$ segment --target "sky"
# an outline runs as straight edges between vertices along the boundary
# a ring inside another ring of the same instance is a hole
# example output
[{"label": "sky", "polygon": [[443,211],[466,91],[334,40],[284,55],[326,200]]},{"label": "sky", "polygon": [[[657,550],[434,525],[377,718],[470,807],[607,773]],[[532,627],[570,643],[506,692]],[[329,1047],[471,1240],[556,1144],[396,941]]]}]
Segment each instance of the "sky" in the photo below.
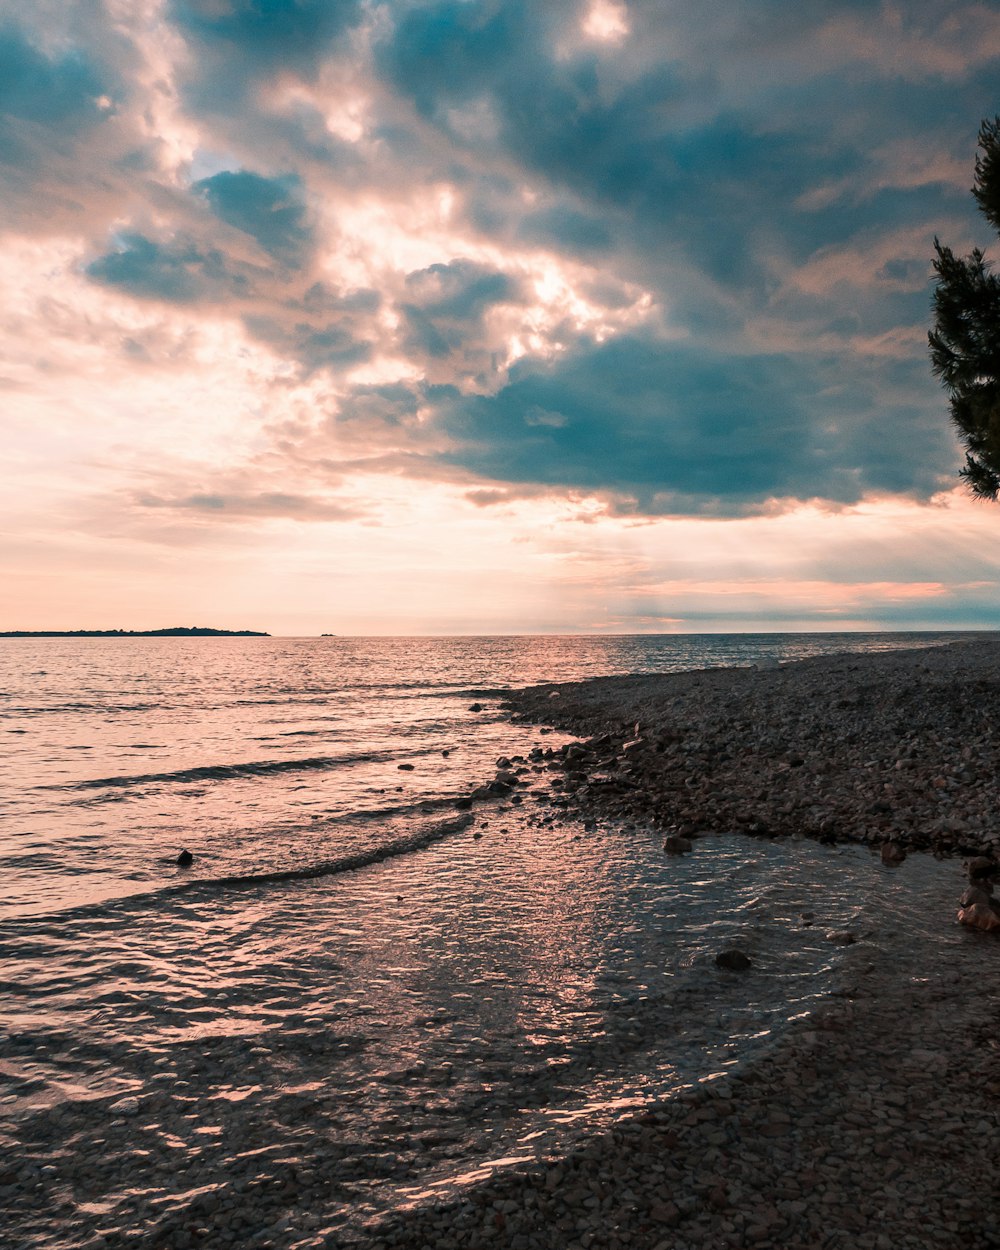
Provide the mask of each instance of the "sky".
[{"label": "sky", "polygon": [[844,0],[534,0],[0,0],[0,429],[0,629],[209,626],[296,635],[1000,628],[1000,509],[970,498],[956,475],[964,460],[927,358],[934,236],[961,252],[996,243],[970,197],[979,122],[1000,112],[1000,5]]}]

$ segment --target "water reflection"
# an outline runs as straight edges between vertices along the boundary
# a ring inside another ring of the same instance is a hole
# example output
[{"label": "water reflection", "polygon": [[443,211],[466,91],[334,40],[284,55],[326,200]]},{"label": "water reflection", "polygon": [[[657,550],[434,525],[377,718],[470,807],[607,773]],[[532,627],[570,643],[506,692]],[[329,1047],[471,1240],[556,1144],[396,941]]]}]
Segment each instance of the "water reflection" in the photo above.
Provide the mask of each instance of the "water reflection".
[{"label": "water reflection", "polygon": [[[297,1211],[321,1212],[326,1228],[346,1227],[426,1191],[442,1192],[513,1159],[559,1150],[566,1139],[689,1082],[714,1078],[833,985],[837,963],[852,956],[823,940],[823,928],[867,923],[879,910],[884,875],[866,853],[723,838],[703,841],[686,860],[662,856],[655,839],[608,829],[578,839],[577,825],[530,829],[514,810],[491,817],[480,841],[465,833],[420,853],[341,877],[227,893],[192,891],[152,909],[136,901],[43,927],[2,926],[4,1012],[0,1053],[14,1101],[3,1106],[10,1141],[23,1159],[49,1157],[55,1139],[70,1153],[55,1169],[87,1157],[89,1196],[118,1227],[155,1226],[171,1211],[196,1206],[206,1185],[225,1191],[250,1174],[267,1182],[254,1201],[273,1204],[276,1219],[294,1192]],[[900,941],[943,925],[955,891],[948,865],[931,865],[933,880],[913,856],[893,879]],[[755,961],[748,977],[719,973],[711,956],[737,940]],[[78,1205],[72,1219],[87,1228],[95,1213]],[[803,929],[797,915],[814,910],[818,925]],[[114,1111],[124,1096],[136,1099],[134,1111]],[[37,1214],[38,1245],[45,1244],[45,1216]]]}]

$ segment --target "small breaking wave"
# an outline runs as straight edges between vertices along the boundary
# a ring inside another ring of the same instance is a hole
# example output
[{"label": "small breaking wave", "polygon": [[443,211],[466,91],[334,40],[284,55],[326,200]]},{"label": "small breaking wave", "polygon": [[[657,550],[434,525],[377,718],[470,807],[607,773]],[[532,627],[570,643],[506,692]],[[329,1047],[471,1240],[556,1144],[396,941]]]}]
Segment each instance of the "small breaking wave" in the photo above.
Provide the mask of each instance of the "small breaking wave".
[{"label": "small breaking wave", "polygon": [[375,751],[335,756],[321,756],[283,760],[251,761],[231,764],[205,765],[172,771],[104,777],[84,780],[68,784],[42,786],[36,788],[50,790],[80,790],[122,788],[154,783],[184,783],[245,778],[299,771],[327,770],[342,766],[360,763],[377,763],[389,761],[397,757],[392,751]]},{"label": "small breaking wave", "polygon": [[65,925],[66,921],[99,916],[120,916],[158,906],[165,899],[182,895],[223,893],[227,891],[296,883],[347,873],[422,850],[469,827],[476,819],[470,814],[464,813],[451,819],[437,822],[395,840],[337,857],[294,867],[270,869],[212,877],[192,877],[129,892],[125,894],[34,913],[28,916],[11,916],[0,921],[0,943],[10,933],[20,932],[26,926],[44,934],[47,924]]}]

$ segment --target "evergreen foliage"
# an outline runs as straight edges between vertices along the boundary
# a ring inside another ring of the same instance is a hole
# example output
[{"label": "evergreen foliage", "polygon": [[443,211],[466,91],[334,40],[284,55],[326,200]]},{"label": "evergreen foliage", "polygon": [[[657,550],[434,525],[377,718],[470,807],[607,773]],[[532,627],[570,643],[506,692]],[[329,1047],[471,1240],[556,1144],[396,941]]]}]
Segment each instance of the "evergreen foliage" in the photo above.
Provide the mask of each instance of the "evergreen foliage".
[{"label": "evergreen foliage", "polygon": [[[1000,493],[1000,279],[979,247],[966,257],[958,257],[935,237],[937,286],[933,298],[934,328],[928,335],[933,372],[941,379],[949,395],[950,414],[967,450],[966,464],[961,473],[974,495],[995,501]],[[982,213],[1000,235],[1000,117],[982,123],[972,192]]]}]

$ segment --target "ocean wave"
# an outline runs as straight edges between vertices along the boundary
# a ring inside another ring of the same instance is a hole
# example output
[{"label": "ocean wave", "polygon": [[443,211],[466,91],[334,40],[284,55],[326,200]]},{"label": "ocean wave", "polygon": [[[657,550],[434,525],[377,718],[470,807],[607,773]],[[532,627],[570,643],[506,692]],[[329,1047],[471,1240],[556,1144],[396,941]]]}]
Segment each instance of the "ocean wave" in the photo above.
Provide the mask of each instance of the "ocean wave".
[{"label": "ocean wave", "polygon": [[353,764],[387,762],[397,757],[392,751],[372,751],[335,756],[321,756],[295,759],[252,761],[231,764],[203,765],[172,771],[93,778],[70,783],[37,787],[46,790],[80,790],[122,788],[155,783],[183,783],[236,779],[300,771],[320,771]]},{"label": "ocean wave", "polygon": [[14,916],[0,920],[0,943],[6,935],[23,933],[27,929],[45,934],[47,924],[59,925],[50,932],[65,935],[64,926],[68,921],[100,916],[109,917],[160,905],[164,899],[191,894],[203,894],[294,883],[343,874],[422,850],[469,827],[475,819],[472,814],[464,813],[451,819],[437,822],[400,838],[335,858],[289,868],[281,868],[213,877],[191,877],[114,897],[24,916]]}]

